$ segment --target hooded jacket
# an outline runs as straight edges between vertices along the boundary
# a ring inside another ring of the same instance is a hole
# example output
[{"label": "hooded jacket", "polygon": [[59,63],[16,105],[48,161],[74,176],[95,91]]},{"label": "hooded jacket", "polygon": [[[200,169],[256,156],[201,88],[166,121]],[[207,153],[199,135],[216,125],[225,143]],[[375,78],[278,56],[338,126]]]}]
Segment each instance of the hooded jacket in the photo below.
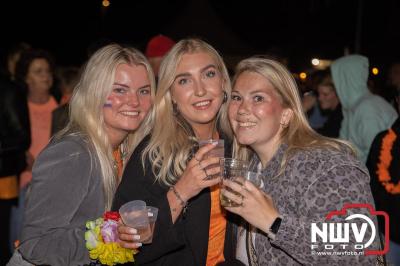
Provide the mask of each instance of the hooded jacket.
[{"label": "hooded jacket", "polygon": [[331,69],[332,76],[335,87],[343,109],[343,119],[340,132],[340,138],[350,141],[356,147],[360,160],[365,163],[367,158],[368,153],[373,140],[378,133],[389,128],[397,118],[397,114],[394,108],[381,97],[370,93],[367,84],[369,69],[369,63],[366,57],[359,55],[351,55],[340,58],[333,62]]}]

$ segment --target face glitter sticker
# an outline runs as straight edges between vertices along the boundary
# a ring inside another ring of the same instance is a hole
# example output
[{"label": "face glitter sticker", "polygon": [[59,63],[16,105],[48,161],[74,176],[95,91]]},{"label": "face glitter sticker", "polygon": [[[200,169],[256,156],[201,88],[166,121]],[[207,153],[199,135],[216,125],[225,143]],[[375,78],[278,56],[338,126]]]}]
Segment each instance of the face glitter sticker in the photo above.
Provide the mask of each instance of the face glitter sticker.
[{"label": "face glitter sticker", "polygon": [[112,102],[110,98],[107,98],[105,103],[104,103],[103,107],[112,107]]}]

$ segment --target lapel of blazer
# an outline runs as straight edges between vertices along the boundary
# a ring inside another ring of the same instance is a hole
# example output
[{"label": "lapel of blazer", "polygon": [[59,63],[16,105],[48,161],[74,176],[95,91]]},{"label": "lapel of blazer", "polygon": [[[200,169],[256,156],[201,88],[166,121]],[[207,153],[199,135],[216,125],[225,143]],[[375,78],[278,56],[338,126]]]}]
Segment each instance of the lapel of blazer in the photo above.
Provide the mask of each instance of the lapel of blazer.
[{"label": "lapel of blazer", "polygon": [[187,238],[188,244],[193,255],[195,261],[195,265],[203,266],[206,265],[206,261],[208,248],[209,228],[210,218],[210,208],[211,204],[210,191],[207,187],[189,202],[189,206],[186,215],[185,231]]}]

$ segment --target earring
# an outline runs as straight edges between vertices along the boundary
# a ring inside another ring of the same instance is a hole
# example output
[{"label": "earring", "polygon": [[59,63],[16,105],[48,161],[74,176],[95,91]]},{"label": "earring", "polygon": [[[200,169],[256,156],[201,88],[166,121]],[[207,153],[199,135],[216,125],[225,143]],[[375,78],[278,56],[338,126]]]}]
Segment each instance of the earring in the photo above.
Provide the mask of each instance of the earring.
[{"label": "earring", "polygon": [[226,103],[228,99],[228,95],[227,95],[226,91],[223,91],[224,96],[223,97],[223,103]]}]

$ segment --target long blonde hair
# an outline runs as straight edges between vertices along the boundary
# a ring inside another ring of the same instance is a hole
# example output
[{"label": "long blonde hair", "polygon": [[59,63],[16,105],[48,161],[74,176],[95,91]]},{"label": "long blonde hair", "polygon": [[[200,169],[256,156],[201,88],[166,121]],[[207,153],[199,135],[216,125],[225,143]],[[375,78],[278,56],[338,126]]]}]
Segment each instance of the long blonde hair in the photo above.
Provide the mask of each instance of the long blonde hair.
[{"label": "long blonde hair", "polygon": [[[283,65],[276,61],[269,59],[256,57],[252,57],[239,62],[236,68],[235,75],[233,79],[233,86],[240,75],[245,72],[253,72],[261,75],[269,81],[275,89],[280,98],[282,104],[284,108],[288,108],[292,110],[293,114],[287,126],[282,130],[280,138],[281,143],[285,143],[289,146],[284,155],[281,165],[282,170],[285,166],[288,159],[297,149],[306,150],[310,148],[326,148],[340,151],[345,150],[354,154],[354,150],[348,142],[336,139],[328,138],[320,135],[311,128],[305,115],[303,110],[299,93],[296,83],[292,75]],[[244,160],[249,160],[254,152],[247,146],[239,144],[234,137],[233,152],[235,157]]]},{"label": "long blonde hair", "polygon": [[[65,129],[55,136],[57,138],[68,135],[81,135],[89,142],[91,147],[90,152],[98,158],[101,167],[103,186],[105,198],[105,209],[110,210],[113,197],[119,181],[117,174],[113,169],[114,159],[112,154],[113,150],[106,132],[104,122],[103,109],[106,99],[112,90],[112,86],[114,82],[116,69],[120,64],[137,65],[141,65],[146,68],[151,85],[151,97],[154,98],[155,90],[155,81],[153,72],[150,65],[144,55],[137,50],[131,47],[123,47],[117,44],[110,44],[100,49],[92,55],[86,64],[79,82],[74,90],[70,103],[70,119],[69,123]],[[149,114],[144,120],[139,128],[133,132],[129,133],[127,137],[120,146],[123,151],[128,159],[137,145],[150,131],[150,119]]]},{"label": "long blonde hair", "polygon": [[[143,166],[147,157],[150,159],[153,173],[157,180],[168,186],[173,185],[179,178],[186,167],[186,164],[192,153],[194,135],[193,130],[189,124],[185,121],[181,115],[174,115],[171,93],[171,88],[175,79],[177,68],[184,54],[192,53],[205,52],[209,54],[215,61],[217,69],[221,75],[223,84],[222,88],[226,93],[229,100],[231,93],[231,88],[229,76],[225,65],[221,57],[216,50],[204,41],[197,39],[184,39],[175,44],[174,46],[166,56],[161,64],[159,74],[159,84],[151,116],[154,123],[151,139],[148,145],[145,149],[142,155],[142,162]],[[231,138],[232,134],[227,115],[227,104],[223,103],[217,115],[217,126],[227,138]]]}]

